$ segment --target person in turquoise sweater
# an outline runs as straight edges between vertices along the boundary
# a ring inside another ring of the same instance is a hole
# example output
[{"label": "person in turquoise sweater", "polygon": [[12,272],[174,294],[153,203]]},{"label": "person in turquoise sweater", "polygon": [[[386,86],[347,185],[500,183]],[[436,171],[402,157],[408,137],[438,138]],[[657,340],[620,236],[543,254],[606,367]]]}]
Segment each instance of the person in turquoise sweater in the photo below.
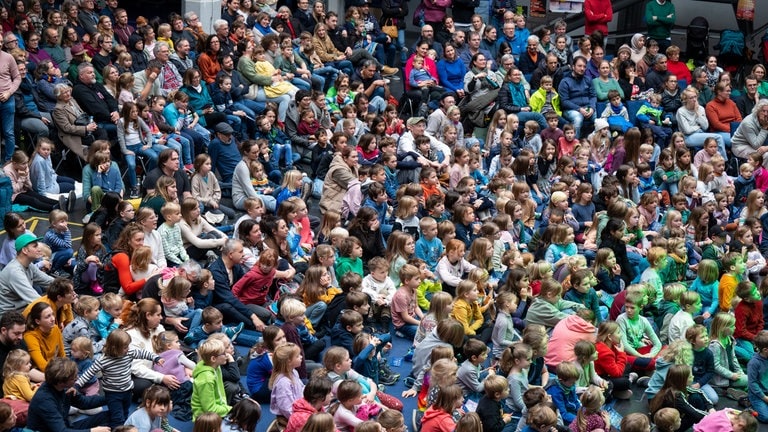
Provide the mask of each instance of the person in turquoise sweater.
[{"label": "person in turquoise sweater", "polygon": [[671,31],[675,24],[676,18],[675,5],[669,0],[650,0],[646,5],[645,14],[645,18],[648,29],[648,38],[656,41],[659,46],[659,52],[665,52],[667,48],[671,45]]},{"label": "person in turquoise sweater", "polygon": [[227,361],[226,348],[223,342],[217,339],[209,338],[199,346],[198,351],[200,359],[193,372],[193,388],[191,402],[193,421],[204,412],[213,412],[223,417],[228,414],[232,407],[227,404],[227,398],[224,387],[221,368]]},{"label": "person in turquoise sweater", "polygon": [[335,260],[334,269],[336,274],[337,280],[341,280],[344,275],[350,271],[358,274],[362,277],[364,277],[362,255],[363,251],[361,241],[354,237],[348,237],[344,239],[339,247],[339,257]]},{"label": "person in turquoise sweater", "polygon": [[193,68],[187,70],[184,75],[184,84],[179,90],[188,95],[189,99],[188,106],[190,110],[195,112],[199,117],[199,124],[205,127],[210,126],[212,127],[219,123],[228,121],[225,113],[216,112],[214,108],[214,104],[205,82],[201,80],[201,73],[197,70]]},{"label": "person in turquoise sweater", "polygon": [[600,305],[599,299],[597,293],[594,288],[597,284],[597,279],[590,269],[581,269],[571,274],[571,288],[564,296],[565,300],[578,303],[589,309],[594,313],[595,321],[595,325],[599,325],[604,320],[608,317],[608,307]]}]

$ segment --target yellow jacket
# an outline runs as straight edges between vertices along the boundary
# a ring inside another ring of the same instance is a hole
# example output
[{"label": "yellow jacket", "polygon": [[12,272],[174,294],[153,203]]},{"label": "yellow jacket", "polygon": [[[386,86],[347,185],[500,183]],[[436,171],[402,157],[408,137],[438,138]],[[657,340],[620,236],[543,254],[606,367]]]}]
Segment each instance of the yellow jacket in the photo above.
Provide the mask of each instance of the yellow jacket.
[{"label": "yellow jacket", "polygon": [[461,323],[464,327],[465,334],[468,336],[474,336],[483,323],[483,316],[478,303],[474,302],[470,303],[463,299],[459,299],[454,302],[454,306],[450,316]]}]

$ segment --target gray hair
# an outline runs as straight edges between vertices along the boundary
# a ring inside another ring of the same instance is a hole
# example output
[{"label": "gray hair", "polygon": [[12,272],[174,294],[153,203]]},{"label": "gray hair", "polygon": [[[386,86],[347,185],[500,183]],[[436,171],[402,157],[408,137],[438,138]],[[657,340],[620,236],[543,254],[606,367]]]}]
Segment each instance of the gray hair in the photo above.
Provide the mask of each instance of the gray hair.
[{"label": "gray hair", "polygon": [[165,47],[166,48],[170,49],[170,47],[168,43],[163,41],[157,41],[153,49],[153,53],[156,57],[159,52],[160,49]]},{"label": "gray hair", "polygon": [[500,62],[502,65],[505,61],[509,60],[512,60],[514,64],[514,56],[510,54],[506,54],[501,57]]},{"label": "gray hair", "polygon": [[224,26],[228,26],[229,24],[226,20],[220,19],[214,21],[213,26],[214,31],[218,31],[219,29],[220,28]]},{"label": "gray hair", "polygon": [[768,106],[768,99],[762,99],[761,97],[755,105],[752,111],[753,114],[757,114],[763,107]]},{"label": "gray hair", "polygon": [[179,270],[184,272],[188,275],[194,275],[194,280],[199,280],[200,274],[202,269],[200,265],[197,261],[190,259],[179,266]]},{"label": "gray hair", "polygon": [[222,248],[221,255],[223,256],[227,255],[235,250],[235,246],[242,245],[242,241],[238,239],[228,239],[225,243]]},{"label": "gray hair", "polygon": [[87,68],[95,69],[92,63],[88,62],[83,62],[79,64],[77,68],[78,74],[78,76],[82,74]]},{"label": "gray hair", "polygon": [[54,85],[53,89],[53,93],[56,98],[58,98],[64,90],[70,90],[72,89],[68,84],[64,83],[59,83]]},{"label": "gray hair", "polygon": [[185,13],[183,17],[185,22],[188,22],[191,18],[193,16],[197,15],[197,13],[193,11],[188,11],[190,12]]},{"label": "gray hair", "polygon": [[538,44],[540,41],[539,37],[535,35],[532,35],[527,38],[527,42],[530,43],[532,42]]}]

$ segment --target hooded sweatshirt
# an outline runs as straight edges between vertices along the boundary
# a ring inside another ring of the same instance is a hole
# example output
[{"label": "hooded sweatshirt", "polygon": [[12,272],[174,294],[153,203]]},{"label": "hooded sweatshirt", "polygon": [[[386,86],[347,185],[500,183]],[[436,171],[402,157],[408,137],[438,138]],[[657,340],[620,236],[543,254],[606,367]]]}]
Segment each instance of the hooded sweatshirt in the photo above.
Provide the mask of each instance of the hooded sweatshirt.
[{"label": "hooded sweatshirt", "polygon": [[747,367],[748,389],[748,394],[751,399],[763,399],[768,393],[768,358],[762,357],[759,353],[755,353],[749,362]]},{"label": "hooded sweatshirt", "polygon": [[453,432],[456,427],[456,423],[453,419],[452,415],[438,408],[433,407],[429,407],[422,418],[421,432]]},{"label": "hooded sweatshirt", "polygon": [[191,405],[194,420],[201,414],[207,412],[214,412],[224,417],[228,414],[232,407],[227,404],[227,397],[225,391],[220,367],[213,368],[200,361],[195,368],[193,372],[193,389],[191,401]]},{"label": "hooded sweatshirt", "polygon": [[594,343],[596,340],[596,329],[593,324],[576,315],[569,315],[557,324],[554,328],[551,337],[547,353],[544,358],[547,366],[553,367],[562,362],[567,362],[574,361],[576,358],[573,351],[576,344],[582,340],[587,340]]}]

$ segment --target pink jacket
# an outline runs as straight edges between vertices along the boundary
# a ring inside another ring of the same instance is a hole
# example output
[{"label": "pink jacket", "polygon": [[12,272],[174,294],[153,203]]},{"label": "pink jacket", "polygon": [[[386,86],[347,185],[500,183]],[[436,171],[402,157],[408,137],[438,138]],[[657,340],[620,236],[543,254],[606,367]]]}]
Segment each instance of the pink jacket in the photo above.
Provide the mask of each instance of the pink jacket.
[{"label": "pink jacket", "polygon": [[596,330],[595,326],[576,315],[570,315],[556,325],[553,330],[548,346],[548,351],[545,357],[545,365],[553,367],[562,362],[569,362],[575,360],[574,349],[576,343],[582,340],[587,340],[594,343],[596,340]]}]

